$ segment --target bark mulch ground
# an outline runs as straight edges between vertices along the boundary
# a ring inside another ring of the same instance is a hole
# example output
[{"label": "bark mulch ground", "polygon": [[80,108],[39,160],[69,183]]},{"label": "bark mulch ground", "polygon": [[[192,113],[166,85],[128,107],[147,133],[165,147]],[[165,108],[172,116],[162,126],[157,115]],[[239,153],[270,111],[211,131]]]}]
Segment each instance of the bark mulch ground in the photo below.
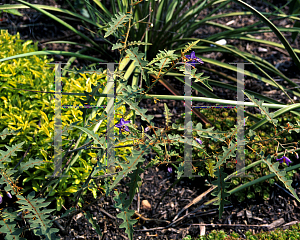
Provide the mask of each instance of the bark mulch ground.
[{"label": "bark mulch ground", "polygon": [[[205,234],[214,229],[222,229],[227,233],[234,231],[245,237],[244,233],[249,229],[255,233],[264,230],[270,230],[278,226],[286,226],[297,223],[300,218],[300,204],[285,190],[278,184],[271,186],[271,197],[267,202],[260,199],[246,200],[240,204],[235,197],[229,197],[230,204],[225,206],[225,210],[221,219],[218,219],[218,206],[211,205],[207,207],[199,209],[200,203],[191,206],[181,213],[175,222],[174,218],[184,207],[209,188],[201,177],[192,181],[186,177],[175,186],[160,200],[172,184],[176,181],[175,173],[168,173],[166,164],[150,168],[142,174],[143,184],[133,201],[132,208],[140,213],[134,217],[139,219],[135,226],[134,239],[181,239],[188,234],[194,237],[198,236],[203,229],[197,224],[202,223],[206,224],[204,228]],[[100,238],[81,212],[73,216],[66,233],[67,220],[57,220],[58,224],[64,229],[59,234],[64,240],[75,239],[128,239],[124,229],[118,227],[123,221],[115,217],[118,213],[114,207],[113,196],[99,196],[95,201],[92,194],[85,196],[86,202],[84,209],[92,213],[103,233],[104,237]],[[8,14],[4,15],[5,19],[1,27],[7,28],[12,35],[19,31],[22,39],[39,41],[39,48],[76,52],[79,48],[69,44],[51,44],[45,45],[46,41],[65,40],[84,43],[82,39],[67,29],[43,15],[31,9],[22,9],[23,17],[18,17]],[[286,51],[278,48],[266,47],[266,51],[258,48],[258,44],[234,40],[228,40],[230,44],[236,45],[240,50],[245,50],[255,54],[275,65],[285,74],[299,83],[299,72]],[[148,110],[147,114],[155,115],[154,121],[156,127],[164,127],[163,103],[166,103],[173,114],[172,123],[184,112],[184,107],[181,101],[161,101],[156,105],[150,99],[141,101],[140,106]],[[267,95],[282,102],[287,103],[289,99],[274,88],[263,83],[246,77],[245,82],[245,88]],[[233,21],[231,26],[240,27],[256,21],[256,16],[232,17],[217,19],[217,23],[224,24]],[[215,94],[224,99],[236,100],[236,92],[213,87]],[[212,52],[203,56],[226,62],[232,62],[236,59],[226,54]],[[208,25],[195,33],[195,37],[205,37],[220,30]],[[43,1],[29,1],[27,2],[58,6],[67,6],[62,1],[47,0]],[[173,87],[183,95],[183,84],[172,78],[166,78]],[[251,5],[262,11],[270,11],[268,6],[258,1],[246,1]],[[158,83],[154,90],[150,90],[150,94],[170,94],[166,88]],[[276,36],[272,33],[263,33],[262,39],[279,42]],[[125,185],[129,178],[124,178],[117,187],[118,191],[129,192]],[[222,8],[222,13],[244,10],[234,3],[230,9]],[[205,75],[210,75],[211,79],[229,83],[217,74],[210,74],[204,70]],[[85,66],[91,62],[78,59],[74,64],[78,67]],[[300,190],[298,174],[295,177],[294,186],[298,195]],[[285,27],[292,26],[288,20],[283,20],[275,23]],[[55,61],[67,61],[68,57],[60,56],[53,56]],[[145,159],[144,167],[154,155],[149,154]],[[222,69],[223,73],[236,77],[235,73]],[[220,68],[205,63],[205,67],[211,67],[220,72]],[[247,66],[248,70],[258,73],[253,66]],[[254,108],[245,108],[249,112],[258,113]],[[66,210],[72,206],[71,202],[65,205]],[[283,86],[288,84],[284,81],[277,79]],[[291,42],[290,34],[285,34],[286,38]],[[297,40],[292,46],[298,48]],[[94,56],[91,51],[84,54]],[[201,96],[201,94],[193,92],[193,95]],[[290,96],[298,101],[297,96]],[[279,8],[280,3],[274,3]],[[141,124],[138,118],[136,123]],[[34,239],[33,235],[28,238]]]}]

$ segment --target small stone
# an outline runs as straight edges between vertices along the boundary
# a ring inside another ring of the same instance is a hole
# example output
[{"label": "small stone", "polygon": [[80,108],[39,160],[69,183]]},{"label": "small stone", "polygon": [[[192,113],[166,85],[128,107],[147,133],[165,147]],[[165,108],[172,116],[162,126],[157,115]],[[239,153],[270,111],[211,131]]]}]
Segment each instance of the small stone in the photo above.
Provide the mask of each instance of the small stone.
[{"label": "small stone", "polygon": [[241,211],[237,213],[237,217],[244,217],[244,210],[241,210]]},{"label": "small stone", "polygon": [[148,200],[143,200],[141,204],[143,209],[148,210],[148,211],[151,210],[151,205]]},{"label": "small stone", "polygon": [[258,52],[267,52],[269,51],[265,48],[259,47],[258,50]]},{"label": "small stone", "polygon": [[74,217],[76,221],[82,217],[84,216],[82,215],[84,214],[80,213],[75,216]]},{"label": "small stone", "polygon": [[252,212],[248,210],[246,210],[246,215],[248,219],[251,218],[252,218]]},{"label": "small stone", "polygon": [[274,221],[270,224],[267,226],[268,230],[275,228],[285,223],[284,219],[282,218],[279,219]]}]

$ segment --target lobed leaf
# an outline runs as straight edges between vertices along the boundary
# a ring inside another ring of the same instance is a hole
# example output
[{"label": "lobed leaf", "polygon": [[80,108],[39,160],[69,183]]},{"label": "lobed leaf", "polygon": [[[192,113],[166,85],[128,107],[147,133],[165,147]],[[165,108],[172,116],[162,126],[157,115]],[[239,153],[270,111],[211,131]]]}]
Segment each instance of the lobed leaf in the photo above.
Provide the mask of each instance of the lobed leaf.
[{"label": "lobed leaf", "polygon": [[294,181],[290,180],[287,180],[285,176],[286,175],[286,171],[285,169],[281,170],[278,169],[279,163],[278,161],[274,163],[271,162],[271,157],[269,154],[265,160],[264,156],[264,152],[262,150],[259,154],[261,158],[268,166],[270,170],[271,171],[276,174],[276,175],[280,181],[282,181],[285,186],[293,195],[298,201],[299,203],[300,201],[300,200],[297,195],[294,189],[293,187],[292,189],[291,183]]},{"label": "lobed leaf", "polygon": [[115,18],[110,19],[113,20],[107,24],[111,25],[110,26],[107,30],[107,31],[104,37],[105,38],[112,34],[116,32],[116,31],[119,27],[123,27],[123,23],[125,23],[129,21],[132,17],[132,15],[130,14],[125,14],[120,12],[117,14],[115,14]]},{"label": "lobed leaf", "polygon": [[273,118],[275,114],[276,113],[269,113],[266,108],[262,106],[263,102],[263,101],[256,100],[253,96],[248,93],[244,91],[243,90],[244,95],[245,93],[247,97],[254,103],[258,106],[261,111],[262,114],[265,115],[266,115],[267,119],[272,122],[275,127],[276,127],[276,122],[277,124],[278,120]]},{"label": "lobed leaf", "polygon": [[[17,195],[18,199],[17,203],[20,204],[20,208],[25,211],[25,210],[30,212],[31,213],[23,217],[29,219],[30,226],[34,229],[34,233],[39,236],[43,235],[45,236],[47,240],[58,239],[55,235],[55,233],[59,231],[59,230],[55,228],[51,228],[51,220],[47,219],[49,217],[49,213],[55,210],[53,209],[40,209],[46,207],[51,203],[49,202],[45,202],[45,199],[41,198],[35,199],[34,200],[35,194],[33,190],[32,192],[28,194],[27,198],[26,198],[21,195]],[[35,218],[35,220],[32,219]]]},{"label": "lobed leaf", "polygon": [[144,54],[145,53],[139,53],[138,51],[138,47],[136,47],[132,49],[127,49],[126,52],[128,55],[130,59],[134,61],[134,65],[138,67],[141,70],[143,78],[144,79],[146,80],[145,70],[143,68],[147,65],[148,61],[143,60]]},{"label": "lobed leaf", "polygon": [[183,55],[187,53],[189,51],[196,45],[199,43],[200,39],[191,43],[188,43],[185,47],[185,49],[182,53]]},{"label": "lobed leaf", "polygon": [[223,211],[224,211],[224,205],[231,203],[228,201],[224,199],[229,196],[230,196],[230,192],[229,194],[226,189],[227,188],[230,186],[230,183],[225,183],[225,181],[224,180],[227,175],[227,174],[223,172],[223,168],[217,168],[216,172],[217,178],[217,180],[216,180],[211,183],[217,186],[218,186],[212,193],[211,195],[216,196],[218,196],[218,201],[213,204],[215,205],[219,205],[219,218],[221,219]]}]

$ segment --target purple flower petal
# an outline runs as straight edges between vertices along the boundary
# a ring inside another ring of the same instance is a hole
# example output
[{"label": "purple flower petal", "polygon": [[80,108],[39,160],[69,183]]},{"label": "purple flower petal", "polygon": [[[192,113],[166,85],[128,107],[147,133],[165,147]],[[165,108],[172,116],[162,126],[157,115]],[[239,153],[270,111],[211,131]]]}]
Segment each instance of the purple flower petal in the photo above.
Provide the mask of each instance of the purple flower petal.
[{"label": "purple flower petal", "polygon": [[196,141],[200,144],[204,143],[201,141],[203,140],[201,140],[198,138],[196,138]]},{"label": "purple flower petal", "polygon": [[290,162],[291,164],[291,160],[288,158],[284,156],[283,159],[284,157],[284,161],[287,165],[288,167]]},{"label": "purple flower petal", "polygon": [[2,196],[0,194],[0,205],[2,202]]},{"label": "purple flower petal", "polygon": [[192,50],[191,57],[192,59],[196,58],[195,52],[193,51]]},{"label": "purple flower petal", "polygon": [[125,127],[125,130],[129,132],[129,130],[128,126],[124,126],[126,124],[130,123],[130,121],[126,121],[122,118],[121,117],[120,123],[119,123],[115,125],[118,129],[119,127],[119,134],[121,134],[121,129],[124,127]]},{"label": "purple flower petal", "polygon": [[203,59],[197,58],[197,61],[202,64],[203,64],[205,63],[201,60]]},{"label": "purple flower petal", "polygon": [[192,60],[187,62],[188,63],[189,63],[193,66],[195,67],[195,63],[197,63],[197,62],[202,64],[204,63],[200,58],[196,57],[195,53],[196,52],[192,51],[191,55],[187,55],[185,56],[186,58]]},{"label": "purple flower petal", "polygon": [[130,121],[126,121],[122,118],[121,117],[120,123],[116,124],[115,126],[119,128],[128,123],[130,123]]},{"label": "purple flower petal", "polygon": [[279,161],[279,163],[281,163],[285,162],[287,165],[288,167],[290,162],[291,164],[291,160],[288,158],[284,156],[281,158],[275,160]]},{"label": "purple flower petal", "polygon": [[10,198],[12,198],[11,194],[8,192],[7,191],[7,196]]},{"label": "purple flower petal", "polygon": [[172,173],[172,167],[168,167],[168,172],[171,173]]},{"label": "purple flower petal", "polygon": [[283,157],[275,160],[278,161],[280,162],[278,163],[282,163],[283,161]]}]

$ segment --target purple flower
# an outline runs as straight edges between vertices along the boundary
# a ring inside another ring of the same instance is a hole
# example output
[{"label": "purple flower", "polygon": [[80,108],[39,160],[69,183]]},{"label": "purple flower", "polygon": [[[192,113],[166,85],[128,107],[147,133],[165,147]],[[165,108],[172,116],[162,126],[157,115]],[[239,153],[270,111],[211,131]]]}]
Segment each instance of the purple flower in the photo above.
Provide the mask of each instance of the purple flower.
[{"label": "purple flower", "polygon": [[11,194],[8,192],[7,191],[7,196],[10,198],[12,198]]},{"label": "purple flower", "polygon": [[196,141],[200,144],[202,144],[202,141],[198,138],[196,138]]},{"label": "purple flower", "polygon": [[197,63],[197,62],[202,64],[204,63],[200,58],[196,57],[195,53],[196,52],[192,51],[191,55],[186,55],[185,57],[191,60],[186,63],[191,63],[191,65],[195,67],[195,63]]},{"label": "purple flower", "polygon": [[2,202],[2,196],[0,194],[0,205]]},{"label": "purple flower", "polygon": [[275,160],[279,161],[281,163],[285,162],[287,165],[288,167],[290,162],[291,164],[291,160],[288,158],[284,156],[281,158]]},{"label": "purple flower", "polygon": [[121,133],[121,129],[122,129],[126,128],[124,129],[129,132],[129,130],[128,126],[126,126],[124,125],[130,123],[130,121],[126,121],[122,118],[121,117],[120,123],[116,124],[115,126],[119,128],[119,133]]},{"label": "purple flower", "polygon": [[168,167],[168,172],[171,173],[172,173],[172,167]]},{"label": "purple flower", "polygon": [[145,128],[144,132],[148,132],[150,129],[149,125],[148,127]]}]

